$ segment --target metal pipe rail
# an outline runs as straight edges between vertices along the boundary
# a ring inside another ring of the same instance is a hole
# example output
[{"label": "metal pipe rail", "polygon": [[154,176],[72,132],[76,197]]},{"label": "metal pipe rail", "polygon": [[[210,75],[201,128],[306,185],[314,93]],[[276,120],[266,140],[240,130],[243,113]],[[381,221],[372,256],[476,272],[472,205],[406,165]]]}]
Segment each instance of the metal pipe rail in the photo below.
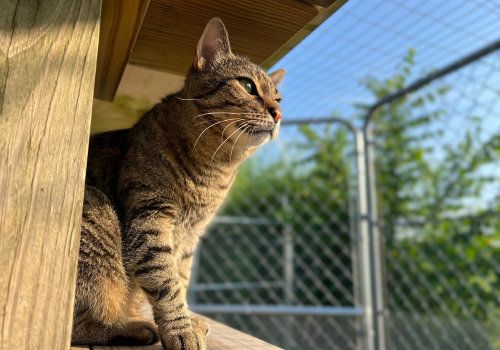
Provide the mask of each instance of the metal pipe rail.
[{"label": "metal pipe rail", "polygon": [[235,305],[199,304],[197,305],[190,305],[189,309],[194,312],[201,313],[214,313],[237,314],[274,315],[294,315],[298,316],[303,315],[349,317],[358,317],[366,315],[364,308],[317,306],[291,306],[269,305]]},{"label": "metal pipe rail", "polygon": [[375,350],[385,350],[387,347],[387,338],[388,330],[386,324],[386,317],[387,313],[384,304],[384,291],[382,272],[381,242],[379,229],[381,225],[378,220],[377,202],[375,188],[374,145],[369,127],[370,121],[374,119],[375,112],[382,106],[421,88],[437,79],[457,70],[472,62],[500,49],[500,39],[490,44],[414,82],[406,87],[384,97],[371,106],[364,118],[363,133],[366,153],[367,189],[369,208],[369,233],[372,244],[371,247],[371,265],[373,278],[372,283],[372,290],[375,309],[373,324],[374,322],[376,342]]}]

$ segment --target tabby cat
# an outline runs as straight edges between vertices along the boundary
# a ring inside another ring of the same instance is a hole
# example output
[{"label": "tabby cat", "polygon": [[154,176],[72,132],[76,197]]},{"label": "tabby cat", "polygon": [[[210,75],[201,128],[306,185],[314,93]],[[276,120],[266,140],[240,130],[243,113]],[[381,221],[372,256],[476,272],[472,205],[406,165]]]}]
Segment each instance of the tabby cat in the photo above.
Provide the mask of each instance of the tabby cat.
[{"label": "tabby cat", "polygon": [[[281,120],[280,97],[277,87],[286,72],[279,70],[268,75],[258,66],[231,52],[226,30],[222,22],[214,17],[208,23],[197,45],[194,61],[181,91],[165,98],[142,118],[132,129],[109,132],[93,136],[90,141],[83,213],[72,336],[72,344],[151,344],[160,340],[165,350],[202,350],[206,348],[207,323],[199,317],[192,317],[185,300],[194,248],[200,236],[226,196],[235,177],[238,165],[256,151],[259,146],[277,137]],[[140,313],[144,301],[151,304],[155,322],[150,321]]]}]

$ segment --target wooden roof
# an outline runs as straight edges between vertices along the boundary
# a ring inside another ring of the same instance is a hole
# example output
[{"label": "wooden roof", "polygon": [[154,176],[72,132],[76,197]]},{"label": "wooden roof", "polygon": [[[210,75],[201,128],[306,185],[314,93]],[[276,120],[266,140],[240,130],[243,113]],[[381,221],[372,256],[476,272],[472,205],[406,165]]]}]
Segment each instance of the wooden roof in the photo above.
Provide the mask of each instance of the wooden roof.
[{"label": "wooden roof", "polygon": [[251,60],[267,70],[348,0],[237,0],[211,0],[103,0],[100,37],[95,89],[95,98],[111,101],[114,97],[127,63],[184,76],[192,64],[196,45],[208,20],[214,16],[221,18],[227,28],[233,52],[248,56]]}]

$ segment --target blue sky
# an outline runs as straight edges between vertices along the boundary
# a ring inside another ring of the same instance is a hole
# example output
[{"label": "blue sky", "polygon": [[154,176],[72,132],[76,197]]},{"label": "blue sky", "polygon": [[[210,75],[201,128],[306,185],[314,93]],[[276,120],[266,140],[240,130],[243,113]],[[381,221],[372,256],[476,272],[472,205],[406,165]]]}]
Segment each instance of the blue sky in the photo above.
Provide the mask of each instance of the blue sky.
[{"label": "blue sky", "polygon": [[[358,83],[369,74],[379,78],[390,77],[409,48],[417,49],[416,71],[441,67],[500,38],[500,1],[462,0],[349,0],[343,7],[272,68],[286,68],[287,75],[281,88],[284,97],[282,105],[285,118],[290,119],[307,117],[328,116],[336,109],[348,118],[352,113],[352,103],[357,102],[374,103],[373,97]],[[486,72],[491,62],[483,62],[483,68]],[[498,86],[498,74],[495,80]]]},{"label": "blue sky", "polygon": [[[381,79],[392,77],[410,47],[417,50],[413,81],[431,69],[440,68],[500,39],[500,0],[349,0],[345,5],[281,60],[271,70],[282,68],[288,70],[281,87],[283,116],[284,120],[315,118],[332,116],[335,110],[342,118],[354,120],[354,103],[372,104],[375,99],[359,82],[368,75]],[[435,154],[437,162],[440,154],[439,147],[458,141],[471,126],[470,115],[483,118],[481,138],[485,139],[492,134],[500,131],[500,52],[498,51],[436,82],[452,88],[446,98],[439,100],[434,107],[445,109],[449,115],[431,127],[442,128],[444,132],[442,139],[436,141],[438,150]],[[286,143],[298,138],[296,127],[284,126],[281,131],[279,140],[263,148],[259,153],[267,157],[287,155]],[[484,170],[500,174],[500,165]],[[488,189],[489,194],[498,193],[500,189],[498,185],[496,190]]]}]

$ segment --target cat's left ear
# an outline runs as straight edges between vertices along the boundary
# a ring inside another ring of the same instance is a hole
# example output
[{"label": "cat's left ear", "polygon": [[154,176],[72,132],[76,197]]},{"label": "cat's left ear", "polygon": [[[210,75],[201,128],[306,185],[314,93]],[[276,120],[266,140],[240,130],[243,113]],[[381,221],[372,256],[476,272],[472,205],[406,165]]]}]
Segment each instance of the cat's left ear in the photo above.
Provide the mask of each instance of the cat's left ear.
[{"label": "cat's left ear", "polygon": [[205,71],[212,66],[217,57],[233,55],[232,54],[227,32],[223,23],[218,17],[212,17],[207,24],[203,33],[199,40],[195,54],[194,65],[195,69],[202,71]]},{"label": "cat's left ear", "polygon": [[278,70],[273,72],[269,74],[268,74],[275,86],[279,85],[283,78],[286,72],[284,69],[280,69]]}]

